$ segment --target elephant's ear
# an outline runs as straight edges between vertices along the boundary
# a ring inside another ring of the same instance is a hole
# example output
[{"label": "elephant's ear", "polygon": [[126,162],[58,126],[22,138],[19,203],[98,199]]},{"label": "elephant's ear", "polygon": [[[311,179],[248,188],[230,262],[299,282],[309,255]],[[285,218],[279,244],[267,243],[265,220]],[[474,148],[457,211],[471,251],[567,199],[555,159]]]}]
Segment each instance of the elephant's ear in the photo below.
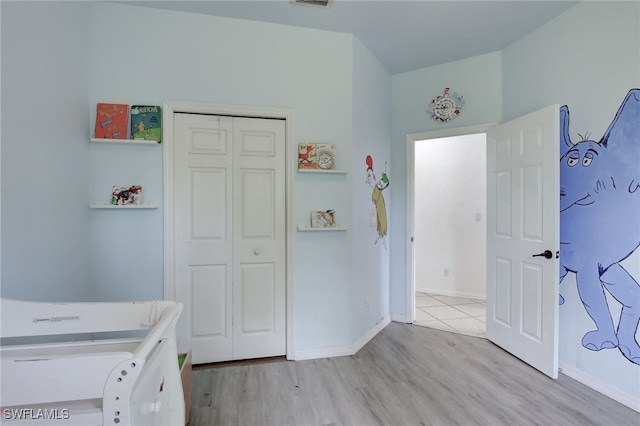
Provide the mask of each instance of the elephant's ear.
[{"label": "elephant's ear", "polygon": [[621,147],[632,150],[633,145],[626,145],[629,144],[640,145],[640,89],[635,88],[629,91],[612,122],[600,142],[604,147]]},{"label": "elephant's ear", "polygon": [[561,141],[564,145],[566,150],[570,149],[574,144],[571,142],[569,134],[569,112],[568,107],[565,105],[560,108],[560,135]]}]

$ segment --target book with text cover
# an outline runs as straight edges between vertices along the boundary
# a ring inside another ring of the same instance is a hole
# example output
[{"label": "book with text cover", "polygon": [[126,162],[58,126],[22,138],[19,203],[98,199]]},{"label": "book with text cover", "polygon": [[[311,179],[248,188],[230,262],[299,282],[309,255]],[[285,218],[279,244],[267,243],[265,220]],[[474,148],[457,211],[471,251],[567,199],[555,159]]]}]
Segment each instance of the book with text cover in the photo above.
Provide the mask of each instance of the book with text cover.
[{"label": "book with text cover", "polygon": [[125,104],[98,103],[96,109],[95,138],[108,139],[126,139],[127,137],[129,113],[129,106]]},{"label": "book with text cover", "polygon": [[312,143],[300,143],[298,147],[298,169],[317,169],[316,145]]},{"label": "book with text cover", "polygon": [[152,140],[160,143],[162,134],[161,125],[161,109],[159,106],[137,105],[133,105],[131,108],[131,139],[138,140]]}]

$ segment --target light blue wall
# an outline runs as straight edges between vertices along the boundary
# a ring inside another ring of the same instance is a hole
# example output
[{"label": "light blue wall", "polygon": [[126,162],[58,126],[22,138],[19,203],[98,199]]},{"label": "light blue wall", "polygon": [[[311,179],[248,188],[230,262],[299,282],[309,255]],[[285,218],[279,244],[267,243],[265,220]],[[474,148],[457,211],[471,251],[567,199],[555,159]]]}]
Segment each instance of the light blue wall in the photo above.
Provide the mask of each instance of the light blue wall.
[{"label": "light blue wall", "polygon": [[[554,103],[568,106],[571,118],[570,127],[571,139],[575,142],[582,140],[578,134],[592,133],[590,139],[599,140],[604,134],[629,90],[640,86],[640,2],[582,2],[503,51],[504,99],[504,115],[506,120]],[[607,387],[627,400],[637,399],[640,394],[640,366],[627,361],[616,348],[592,352],[581,345],[582,335],[596,328],[579,298],[574,273],[569,273],[562,282],[560,290],[566,301],[560,308],[560,361],[565,371],[595,386]],[[636,280],[640,280],[640,249],[624,261],[623,265]],[[616,325],[620,312],[620,304],[610,297],[609,304]],[[585,225],[585,233],[596,227],[601,218],[594,217],[591,225]],[[635,226],[640,226],[640,212],[636,212],[638,220]],[[638,157],[635,161],[636,172],[640,162]],[[640,333],[636,333],[636,340],[640,339]]]},{"label": "light blue wall", "polygon": [[89,42],[89,4],[2,2],[1,42],[2,62],[2,145],[1,172],[2,221],[1,225],[2,263],[2,297],[52,301],[81,301],[90,299],[88,250],[90,233],[87,193],[88,150]]},{"label": "light blue wall", "polygon": [[[156,104],[169,100],[288,108],[294,111],[293,144],[304,141],[329,142],[336,146],[338,167],[351,171],[357,144],[373,141],[382,156],[389,155],[384,149],[390,130],[389,75],[352,35],[105,3],[2,3],[3,121],[16,123],[3,127],[2,186],[3,295],[44,300],[126,300],[162,298],[163,287],[162,209],[133,211],[89,210],[89,203],[108,202],[112,185],[143,184],[143,201],[162,203],[162,147],[89,144],[97,102]],[[352,285],[354,259],[359,236],[350,231],[326,233],[293,233],[294,349],[298,350],[349,346],[376,323],[376,317],[388,314],[388,272],[384,254],[380,254],[381,271],[361,288]],[[341,223],[351,228],[354,217],[351,173],[344,175],[294,174],[292,225],[308,222],[310,210],[334,208]],[[354,312],[353,290],[371,292],[372,307],[368,313]],[[55,114],[44,126],[32,127],[25,121],[35,106],[40,117]],[[358,124],[354,125],[354,105],[358,105]],[[356,88],[353,83],[354,74],[360,79]]]},{"label": "light blue wall", "polygon": [[[294,110],[294,142],[314,141],[335,143],[339,164],[349,165],[352,129],[352,94],[351,81],[352,67],[352,37],[348,35],[270,24],[110,4],[96,4],[92,9],[91,106],[100,101],[159,104],[164,100],[177,100],[229,104],[284,107]],[[296,350],[352,344],[351,324],[351,233],[295,233],[294,237],[294,329]],[[98,299],[122,299],[134,297],[158,297],[162,295],[162,209],[122,215],[101,211],[92,212],[93,247],[92,258],[93,281]],[[294,223],[308,223],[310,210],[335,209],[339,221],[349,226],[351,211],[349,177],[344,175],[325,176],[296,173],[294,187]],[[161,201],[161,157],[158,150],[149,149],[122,164],[118,164],[116,152],[108,153],[92,149],[91,167],[101,176],[101,185],[91,186],[91,196],[98,197],[107,194],[111,184],[132,170],[148,181],[150,201]],[[114,265],[125,265],[122,274],[116,274],[116,283],[109,272]],[[125,230],[124,243],[119,246],[114,230]],[[139,260],[141,268],[134,269]]]},{"label": "light blue wall", "polygon": [[[391,183],[383,192],[388,214],[395,185],[395,176],[390,163],[391,115],[391,90],[389,73],[362,43],[354,37],[353,44],[353,101],[353,154],[351,163],[353,215],[352,225],[353,245],[353,252],[351,269],[353,326],[353,336],[355,341],[383,319],[389,317],[389,308],[390,248],[388,242],[386,249],[382,241],[375,243],[377,237],[376,226],[371,226],[371,214],[376,211],[372,199],[372,190],[366,182],[367,168],[365,161],[367,154],[374,158],[374,171],[379,180],[385,169]],[[368,310],[365,302],[366,298],[370,301]]]},{"label": "light blue wall", "polygon": [[[267,24],[139,8],[117,4],[2,2],[2,296],[43,300],[117,300],[162,297],[162,210],[131,212],[89,211],[88,203],[107,199],[110,185],[135,181],[144,185],[146,201],[162,202],[161,151],[152,147],[127,147],[125,156],[113,147],[87,144],[96,101],[158,104],[165,100],[285,107],[295,110],[294,142],[322,141],[336,144],[339,167],[349,168],[351,174],[327,177],[295,174],[294,223],[306,222],[310,209],[336,208],[339,221],[351,228],[347,233],[295,233],[294,238],[294,323],[297,350],[349,345],[389,312],[404,315],[406,302],[405,270],[406,134],[507,120],[551,103],[569,104],[573,128],[597,133],[605,130],[628,88],[640,86],[638,3],[583,2],[505,50],[390,77],[362,44],[349,35]],[[567,302],[561,310],[561,362],[617,391],[637,394],[637,368],[610,351],[588,352],[578,342],[589,325],[572,283],[565,281],[562,288]],[[390,219],[388,249],[373,245],[375,231],[368,225],[370,194],[364,181],[365,155],[373,155],[378,169],[387,158],[391,184],[385,194]],[[426,107],[446,86],[466,97],[463,114],[450,123],[435,123],[426,115]],[[624,264],[635,277],[640,276],[638,254]],[[371,309],[366,312],[362,298],[371,293]]]},{"label": "light blue wall", "polygon": [[[391,208],[391,312],[402,316],[406,315],[406,252],[405,247],[406,231],[406,134],[499,122],[501,115],[502,79],[501,52],[495,52],[454,62],[392,76],[392,124],[393,134],[391,150],[391,167],[394,171],[393,200]],[[450,122],[436,122],[425,112],[431,100],[442,93],[446,87],[463,96],[465,104],[461,115]]]},{"label": "light blue wall", "polygon": [[[629,89],[640,86],[640,4],[636,2],[582,2],[501,52],[392,76],[393,116],[392,165],[396,176],[405,174],[405,134],[451,127],[506,121],[554,103],[569,105],[571,114],[572,139],[581,140],[577,133],[592,132],[592,139],[599,140],[610,123]],[[567,301],[560,309],[560,362],[567,373],[595,388],[637,407],[637,396],[640,392],[640,368],[626,359],[616,350],[591,351],[581,346],[582,335],[595,328],[578,297],[574,274],[569,274],[562,283],[562,293]],[[396,185],[392,205],[391,312],[406,315],[405,255],[404,246],[406,194],[399,189],[405,185]],[[466,104],[462,115],[449,123],[434,123],[423,114],[428,101],[440,93],[445,86],[465,96]],[[623,265],[637,280],[640,275],[640,252],[623,261]],[[619,304],[610,299],[614,318],[619,314]]]}]

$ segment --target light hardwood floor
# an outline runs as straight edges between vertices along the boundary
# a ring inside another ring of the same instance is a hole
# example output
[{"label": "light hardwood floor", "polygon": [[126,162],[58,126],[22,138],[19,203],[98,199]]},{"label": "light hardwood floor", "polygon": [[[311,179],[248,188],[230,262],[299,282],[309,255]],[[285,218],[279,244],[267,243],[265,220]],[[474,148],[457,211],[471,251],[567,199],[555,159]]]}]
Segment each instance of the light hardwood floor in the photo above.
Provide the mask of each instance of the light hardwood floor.
[{"label": "light hardwood floor", "polygon": [[640,414],[563,375],[557,380],[550,379],[486,340],[407,324],[391,323],[354,356],[302,361],[287,361],[197,370],[193,373],[191,426],[236,425],[250,426],[265,425],[512,425],[640,425]]}]

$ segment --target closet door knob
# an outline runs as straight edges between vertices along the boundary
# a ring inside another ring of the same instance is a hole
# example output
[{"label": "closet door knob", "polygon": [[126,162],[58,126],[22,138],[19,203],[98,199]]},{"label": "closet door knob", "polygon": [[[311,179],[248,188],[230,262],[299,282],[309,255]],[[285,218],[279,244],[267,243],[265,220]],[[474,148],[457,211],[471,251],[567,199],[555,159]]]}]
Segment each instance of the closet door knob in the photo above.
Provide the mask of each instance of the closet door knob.
[{"label": "closet door knob", "polygon": [[260,254],[261,253],[259,249],[255,249],[254,251],[254,255],[256,255],[256,256]]}]

